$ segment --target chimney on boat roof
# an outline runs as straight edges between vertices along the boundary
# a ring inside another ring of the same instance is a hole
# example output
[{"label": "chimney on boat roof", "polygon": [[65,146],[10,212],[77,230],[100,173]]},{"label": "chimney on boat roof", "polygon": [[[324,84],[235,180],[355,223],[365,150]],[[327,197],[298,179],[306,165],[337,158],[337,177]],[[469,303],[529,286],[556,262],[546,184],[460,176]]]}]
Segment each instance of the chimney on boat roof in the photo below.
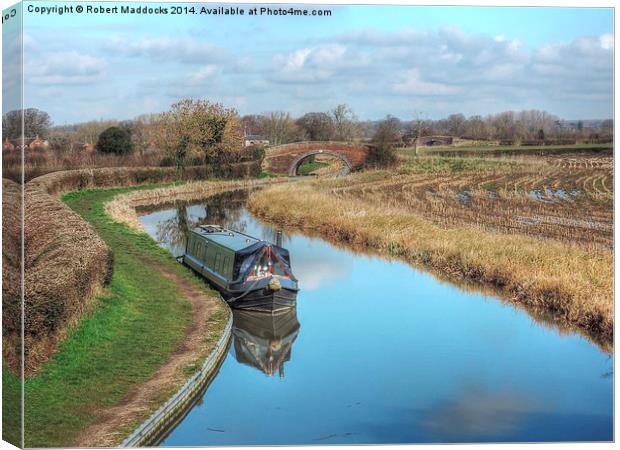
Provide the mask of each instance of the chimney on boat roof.
[{"label": "chimney on boat roof", "polygon": [[218,225],[208,224],[210,225],[201,225],[200,228],[204,231],[208,233],[220,232],[224,232],[225,230],[222,226]]}]

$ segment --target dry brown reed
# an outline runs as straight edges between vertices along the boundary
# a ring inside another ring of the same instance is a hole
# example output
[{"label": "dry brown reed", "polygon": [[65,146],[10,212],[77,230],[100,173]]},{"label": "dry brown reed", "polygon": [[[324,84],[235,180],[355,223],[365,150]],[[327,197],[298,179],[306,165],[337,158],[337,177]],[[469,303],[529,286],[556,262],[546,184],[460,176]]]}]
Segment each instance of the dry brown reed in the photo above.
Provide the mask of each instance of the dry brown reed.
[{"label": "dry brown reed", "polygon": [[[118,167],[138,167],[159,166],[162,158],[161,154],[143,154],[136,153],[129,155],[104,154],[95,152],[49,150],[45,151],[35,150],[27,150],[24,155],[23,167],[26,182],[34,178],[56,171],[89,168]],[[22,156],[20,151],[3,152],[3,177],[17,181],[21,179],[22,163]]]},{"label": "dry brown reed", "polygon": [[[418,171],[411,167],[402,169],[396,174],[385,172],[370,172],[349,177],[345,185],[340,179],[323,183],[324,188],[330,187],[336,195],[353,200],[359,198],[404,209],[420,214],[436,223],[448,226],[474,225],[484,229],[511,234],[517,233],[560,240],[594,251],[609,251],[613,246],[613,171],[600,157],[594,165],[589,157],[580,162],[554,158],[545,163],[498,165],[458,171],[433,170]],[[429,159],[426,164],[432,170],[433,160]]]},{"label": "dry brown reed", "polygon": [[2,297],[3,360],[15,370],[19,370],[21,357],[21,321],[22,317],[21,304],[21,264],[22,236],[21,232],[22,224],[22,186],[12,181],[3,179],[2,184]]}]

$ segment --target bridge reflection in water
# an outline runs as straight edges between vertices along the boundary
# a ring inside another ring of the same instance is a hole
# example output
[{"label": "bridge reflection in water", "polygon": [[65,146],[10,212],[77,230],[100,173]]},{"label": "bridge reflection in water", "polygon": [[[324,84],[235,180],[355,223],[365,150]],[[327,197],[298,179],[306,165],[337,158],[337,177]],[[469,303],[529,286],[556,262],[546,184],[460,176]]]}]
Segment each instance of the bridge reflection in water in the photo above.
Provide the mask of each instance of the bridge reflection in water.
[{"label": "bridge reflection in water", "polygon": [[238,362],[255,368],[270,376],[274,375],[277,370],[280,377],[284,378],[284,363],[290,360],[292,347],[299,333],[300,325],[297,319],[296,308],[286,312],[275,315],[237,310],[233,310],[233,346],[230,348]]}]

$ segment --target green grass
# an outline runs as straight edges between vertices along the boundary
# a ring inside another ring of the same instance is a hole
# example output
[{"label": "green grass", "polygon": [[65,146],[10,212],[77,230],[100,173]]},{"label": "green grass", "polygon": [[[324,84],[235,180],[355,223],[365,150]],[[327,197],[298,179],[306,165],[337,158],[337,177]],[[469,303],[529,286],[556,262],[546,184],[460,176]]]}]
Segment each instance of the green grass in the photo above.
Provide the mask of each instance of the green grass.
[{"label": "green grass", "polygon": [[297,171],[298,175],[304,176],[308,175],[312,172],[319,169],[324,167],[329,166],[329,163],[317,161],[309,161],[305,162],[299,166]]},{"label": "green grass", "polygon": [[[425,147],[418,147],[418,154],[440,154],[444,152],[479,153],[479,154],[490,153],[503,153],[501,152],[514,153],[516,152],[524,154],[535,151],[556,152],[568,152],[584,150],[605,150],[613,148],[613,143],[607,144],[583,144],[561,145],[525,146],[519,145],[503,146],[491,145],[485,146],[481,145],[477,146],[447,146]],[[401,149],[405,151],[413,152],[413,149]]]},{"label": "green grass", "polygon": [[164,278],[153,266],[164,266],[205,289],[204,285],[189,272],[176,263],[170,254],[144,233],[137,233],[122,225],[111,221],[104,212],[104,203],[116,195],[136,188],[82,191],[64,196],[63,200],[95,227],[99,235],[110,247],[114,254],[113,275],[110,284],[96,300],[98,304],[94,313],[81,321],[60,347],[58,352],[44,365],[40,373],[25,382],[26,447],[52,446],[57,447],[70,446],[80,432],[95,420],[97,410],[119,403],[132,388],[148,379],[166,360],[183,338],[185,329],[191,320],[191,303],[179,293],[173,282]]},{"label": "green grass", "polygon": [[420,156],[418,157],[406,157],[406,160],[400,169],[403,173],[426,172],[452,172],[471,171],[489,169],[498,169],[516,167],[522,163],[506,160],[496,160],[472,158],[440,157]]},{"label": "green grass", "polygon": [[21,383],[19,378],[11,373],[7,367],[3,367],[2,374],[2,406],[3,410],[2,415],[2,439],[16,446],[21,447]]},{"label": "green grass", "polygon": [[258,176],[257,178],[260,179],[271,178],[275,178],[284,176],[286,175],[276,174],[274,173],[266,170],[262,170]]}]

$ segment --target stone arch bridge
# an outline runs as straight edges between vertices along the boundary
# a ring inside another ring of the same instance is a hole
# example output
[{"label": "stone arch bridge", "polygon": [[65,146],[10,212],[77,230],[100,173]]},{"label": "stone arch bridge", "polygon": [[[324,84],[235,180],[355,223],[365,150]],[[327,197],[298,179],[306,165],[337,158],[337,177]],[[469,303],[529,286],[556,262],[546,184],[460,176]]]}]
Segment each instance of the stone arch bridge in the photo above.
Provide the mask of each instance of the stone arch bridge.
[{"label": "stone arch bridge", "polygon": [[286,174],[290,176],[296,176],[298,168],[301,164],[303,160],[310,156],[315,155],[327,154],[341,159],[345,164],[347,173],[361,168],[365,162],[369,151],[370,146],[366,144],[361,144],[341,142],[300,142],[271,147],[266,149],[266,154],[263,165],[267,171],[278,174]]}]

